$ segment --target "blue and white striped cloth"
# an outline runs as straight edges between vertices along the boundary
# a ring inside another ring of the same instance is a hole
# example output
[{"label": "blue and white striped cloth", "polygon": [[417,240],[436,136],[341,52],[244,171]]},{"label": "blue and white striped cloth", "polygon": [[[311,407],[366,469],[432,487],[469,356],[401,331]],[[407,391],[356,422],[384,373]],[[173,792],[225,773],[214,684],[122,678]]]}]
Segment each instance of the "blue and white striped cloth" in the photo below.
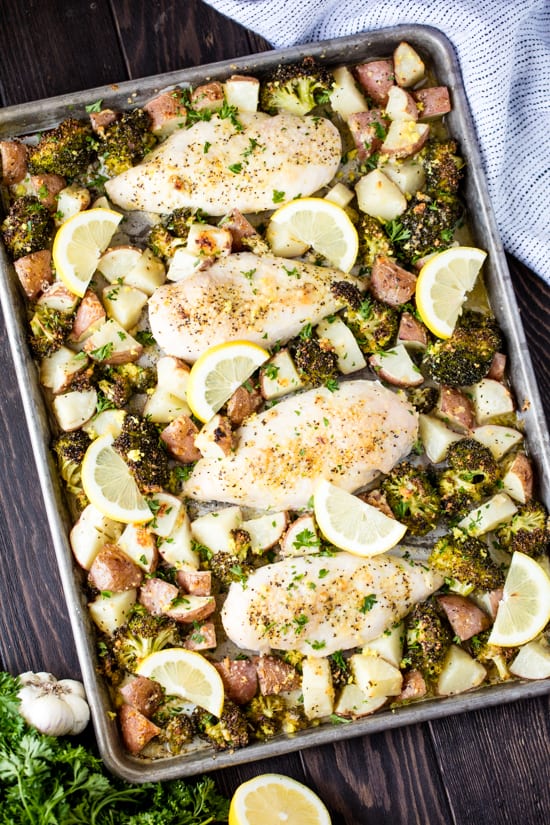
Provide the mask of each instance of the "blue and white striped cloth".
[{"label": "blue and white striped cloth", "polygon": [[550,0],[221,0],[205,0],[220,12],[261,35],[277,48],[332,38],[400,24],[425,24],[441,29],[452,42],[459,58],[466,91],[477,130],[491,198],[505,248],[550,283]]}]

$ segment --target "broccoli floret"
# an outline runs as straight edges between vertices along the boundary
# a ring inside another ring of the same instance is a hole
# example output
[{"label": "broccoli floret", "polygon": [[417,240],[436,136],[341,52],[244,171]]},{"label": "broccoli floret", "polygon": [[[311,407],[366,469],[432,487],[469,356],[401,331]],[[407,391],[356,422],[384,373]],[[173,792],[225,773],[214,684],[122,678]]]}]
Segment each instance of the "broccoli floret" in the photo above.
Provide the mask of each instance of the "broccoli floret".
[{"label": "broccoli floret", "polygon": [[509,664],[513,661],[518,651],[518,647],[502,647],[489,643],[489,637],[491,633],[491,628],[469,639],[469,643],[470,651],[473,657],[482,664],[494,668],[500,680],[505,680],[510,678]]},{"label": "broccoli floret", "polygon": [[87,502],[87,498],[82,488],[81,475],[82,462],[87,449],[91,443],[91,439],[87,433],[79,429],[74,431],[64,432],[53,441],[52,448],[56,456],[60,474],[65,484],[67,491],[76,497],[79,511],[83,509]]},{"label": "broccoli floret", "polygon": [[180,754],[184,749],[193,739],[195,735],[194,725],[191,717],[183,713],[171,717],[167,724],[162,727],[161,738],[167,745],[172,754]]},{"label": "broccoli floret", "polygon": [[446,339],[437,339],[428,344],[421,363],[421,369],[426,375],[438,383],[456,387],[472,385],[483,379],[489,371],[494,356],[502,344],[501,335],[493,324],[478,313],[469,313],[463,320],[461,319],[450,337]]},{"label": "broccoli floret", "polygon": [[266,740],[280,733],[293,734],[309,725],[302,708],[296,705],[288,705],[283,697],[276,695],[257,695],[248,703],[243,708],[250,727],[252,738],[260,740]]},{"label": "broccoli floret", "polygon": [[424,386],[411,388],[407,390],[407,397],[409,401],[416,410],[418,412],[422,414],[428,414],[433,411],[437,404],[439,397],[439,392],[438,388],[430,386]]},{"label": "broccoli floret", "polygon": [[451,444],[445,456],[449,466],[439,474],[438,485],[444,512],[451,517],[459,517],[464,515],[471,509],[472,505],[476,505],[494,491],[500,479],[500,472],[499,467],[490,450],[479,442],[471,438],[463,438]]},{"label": "broccoli floret", "polygon": [[173,255],[175,250],[178,246],[182,245],[183,241],[177,238],[172,234],[168,230],[162,223],[157,223],[151,229],[147,238],[147,245],[151,250],[155,256],[160,258],[165,261],[169,260]]},{"label": "broccoli floret", "polygon": [[159,431],[155,424],[144,417],[134,414],[126,414],[121,431],[113,443],[113,447],[125,461],[129,467],[142,493],[152,493],[162,491],[168,482],[169,478],[168,456],[160,439]]},{"label": "broccoli floret", "polygon": [[406,619],[406,662],[414,668],[419,670],[426,679],[430,681],[437,679],[442,669],[445,657],[453,640],[453,635],[450,627],[439,614],[432,600],[428,600],[416,605]]},{"label": "broccoli floret", "polygon": [[531,501],[519,506],[513,517],[496,531],[495,535],[500,547],[510,553],[518,551],[530,556],[540,556],[545,552],[550,541],[550,529],[547,510],[541,502]]},{"label": "broccoli floret", "polygon": [[95,143],[91,126],[88,122],[74,118],[68,118],[60,123],[56,128],[47,131],[42,134],[37,145],[30,150],[29,163],[29,170],[32,174],[43,173],[54,173],[67,178],[73,178],[84,172],[95,157]]},{"label": "broccoli floret", "polygon": [[377,256],[382,255],[386,257],[393,258],[395,254],[394,246],[388,235],[384,226],[379,220],[365,213],[362,213],[357,227],[359,238],[359,254],[358,261],[365,270],[369,273]]},{"label": "broccoli floret", "polygon": [[322,385],[335,379],[338,374],[338,361],[336,353],[330,349],[323,348],[319,340],[311,334],[300,336],[289,342],[288,348],[300,377],[304,384],[316,386]]},{"label": "broccoli floret", "polygon": [[274,72],[262,81],[260,92],[260,107],[264,112],[275,113],[279,111],[287,111],[295,115],[303,116],[319,105],[328,102],[331,89],[334,83],[332,73],[313,58],[308,56],[299,62],[279,65]]},{"label": "broccoli floret", "polygon": [[468,587],[485,591],[497,589],[504,584],[504,574],[500,567],[493,561],[486,543],[480,538],[469,535],[456,526],[449,533],[438,540],[435,544],[428,560],[428,564],[441,573],[444,577],[455,580]]},{"label": "broccoli floret", "polygon": [[129,112],[125,112],[106,128],[102,137],[102,143],[99,150],[106,169],[112,175],[118,175],[140,162],[147,153],[155,146],[157,139],[150,130],[151,119],[148,113],[142,109],[138,108]]},{"label": "broccoli floret", "polygon": [[430,195],[437,197],[443,195],[454,195],[458,192],[463,175],[464,159],[458,155],[458,145],[454,139],[441,140],[429,140],[420,155],[425,174],[425,191]]},{"label": "broccoli floret", "polygon": [[133,362],[128,363],[104,369],[104,377],[98,381],[98,388],[112,405],[119,409],[124,407],[134,393],[142,393],[155,386],[156,382],[156,376],[154,368],[140,365]]},{"label": "broccoli floret", "polygon": [[53,236],[54,230],[53,220],[47,208],[43,206],[39,200],[32,196],[24,196],[14,201],[2,225],[2,238],[8,252],[14,260],[27,255],[47,248]]},{"label": "broccoli floret", "polygon": [[177,622],[165,616],[153,616],[140,606],[135,606],[126,624],[116,630],[108,646],[112,652],[120,668],[130,672],[135,672],[141,661],[149,655],[166,647],[182,646],[183,638]]},{"label": "broccoli floret", "polygon": [[441,513],[441,501],[438,491],[430,479],[427,472],[407,462],[402,462],[396,466],[382,482],[381,487],[386,496],[387,501],[397,520],[405,524],[413,535],[424,535],[434,529]]},{"label": "broccoli floret", "polygon": [[210,219],[202,210],[183,207],[176,209],[165,218],[162,223],[166,230],[178,239],[187,240],[190,227],[196,223],[205,223]]},{"label": "broccoli floret", "polygon": [[226,698],[221,716],[218,718],[202,708],[196,708],[192,716],[194,728],[200,738],[209,741],[213,746],[217,751],[241,748],[247,746],[250,738],[248,721],[245,715],[235,703]]},{"label": "broccoli floret", "polygon": [[228,588],[232,582],[242,582],[252,572],[253,568],[247,560],[246,555],[243,559],[236,553],[221,550],[211,554],[205,565],[224,588]]},{"label": "broccoli floret", "polygon": [[329,655],[329,662],[333,684],[336,689],[340,688],[353,681],[353,677],[349,665],[348,661],[344,656],[341,650]]},{"label": "broccoli floret", "polygon": [[342,315],[343,319],[350,328],[356,339],[363,353],[370,354],[385,348],[393,342],[397,333],[399,321],[398,312],[393,308],[374,299],[363,298],[359,307],[354,309],[350,307],[343,310]]},{"label": "broccoli floret", "polygon": [[418,192],[411,200],[399,220],[401,231],[394,241],[396,254],[407,264],[412,265],[420,259],[432,253],[442,251],[452,245],[455,229],[463,213],[463,208],[458,198],[448,195],[445,199],[431,197],[424,193]]},{"label": "broccoli floret", "polygon": [[52,354],[64,344],[72,330],[74,319],[74,313],[61,311],[44,304],[36,304],[34,313],[29,323],[31,333],[29,337],[29,344],[34,355],[38,358],[42,358]]}]

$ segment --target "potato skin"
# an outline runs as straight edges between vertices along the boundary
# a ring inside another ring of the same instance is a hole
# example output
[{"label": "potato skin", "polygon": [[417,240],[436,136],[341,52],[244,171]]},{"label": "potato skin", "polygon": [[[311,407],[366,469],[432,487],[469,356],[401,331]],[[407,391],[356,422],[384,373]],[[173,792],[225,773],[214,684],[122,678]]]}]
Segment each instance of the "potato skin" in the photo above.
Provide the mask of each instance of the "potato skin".
[{"label": "potato skin", "polygon": [[96,557],[90,568],[89,575],[90,583],[100,591],[121,592],[139,587],[143,579],[143,572],[117,545],[106,544]]}]

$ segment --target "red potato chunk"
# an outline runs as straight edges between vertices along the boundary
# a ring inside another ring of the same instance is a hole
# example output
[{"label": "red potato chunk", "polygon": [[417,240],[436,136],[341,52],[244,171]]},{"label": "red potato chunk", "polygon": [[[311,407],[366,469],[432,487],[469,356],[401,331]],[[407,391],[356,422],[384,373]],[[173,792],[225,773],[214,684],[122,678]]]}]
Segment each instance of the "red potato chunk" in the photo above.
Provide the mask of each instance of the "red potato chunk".
[{"label": "red potato chunk", "polygon": [[150,741],[161,732],[161,729],[153,723],[143,714],[140,711],[128,704],[123,704],[119,710],[118,718],[123,742],[127,750],[131,753],[135,755],[141,752],[145,746]]},{"label": "red potato chunk", "polygon": [[410,300],[415,295],[417,276],[403,268],[386,256],[378,255],[375,260],[371,271],[370,288],[371,293],[376,299],[393,307],[398,307]]},{"label": "red potato chunk", "polygon": [[106,544],[99,552],[95,558],[89,570],[89,582],[100,591],[123,592],[140,586],[143,580],[143,572],[117,545]]},{"label": "red potato chunk", "polygon": [[258,391],[249,391],[243,385],[236,390],[227,403],[227,416],[231,424],[235,426],[240,426],[249,416],[258,411],[264,401],[261,395]]},{"label": "red potato chunk", "polygon": [[106,313],[102,303],[96,294],[88,289],[80,303],[76,312],[70,337],[70,341],[80,342],[93,333],[106,319]]},{"label": "red potato chunk", "polygon": [[430,87],[413,91],[412,95],[418,106],[419,119],[423,120],[427,120],[443,116],[451,111],[451,103],[448,89],[445,85],[438,87]]},{"label": "red potato chunk", "polygon": [[495,620],[500,603],[503,597],[503,588],[497,588],[497,589],[487,592],[487,606],[489,611],[489,615],[491,620]]},{"label": "red potato chunk", "polygon": [[458,594],[445,594],[437,597],[439,603],[443,609],[452,628],[454,633],[461,641],[465,641],[482,632],[490,626],[491,620],[489,616],[469,599]]},{"label": "red potato chunk", "polygon": [[389,90],[395,83],[394,67],[391,59],[372,61],[355,67],[355,73],[359,83],[374,103],[378,105],[386,105]]},{"label": "red potato chunk", "polygon": [[212,581],[211,572],[207,570],[195,570],[183,568],[176,572],[176,582],[185,592],[194,595],[203,596],[207,596],[211,595],[211,587]]},{"label": "red potato chunk", "polygon": [[158,682],[143,676],[137,676],[120,688],[120,693],[126,703],[136,709],[147,718],[151,717],[158,708],[163,699],[163,691],[161,686]]},{"label": "red potato chunk", "polygon": [[391,123],[381,149],[382,152],[390,156],[400,158],[407,157],[419,151],[425,145],[430,133],[430,125],[422,122],[400,120],[396,120]]},{"label": "red potato chunk", "polygon": [[213,663],[220,675],[223,683],[225,692],[229,699],[238,704],[244,704],[249,701],[256,695],[258,688],[258,676],[255,664],[250,659],[235,660],[225,657],[222,661]]},{"label": "red potato chunk", "polygon": [[185,641],[183,646],[187,649],[196,651],[214,649],[217,645],[216,627],[213,621],[207,621],[195,627]]},{"label": "red potato chunk", "polygon": [[198,111],[206,109],[218,109],[223,105],[224,97],[224,92],[222,84],[216,80],[211,82],[197,87],[191,94],[191,101],[194,109]]},{"label": "red potato chunk", "polygon": [[424,324],[420,321],[410,312],[403,312],[400,319],[397,338],[398,342],[411,345],[416,345],[420,348],[426,348],[428,341],[428,331]]},{"label": "red potato chunk", "polygon": [[40,250],[17,259],[14,263],[15,271],[28,298],[32,301],[53,282],[53,275],[51,259],[51,252],[48,250]]},{"label": "red potato chunk", "polygon": [[0,142],[0,182],[6,186],[11,186],[16,184],[23,180],[27,172],[27,167],[28,151],[26,145],[19,141],[15,140],[12,141],[4,140]]},{"label": "red potato chunk", "polygon": [[187,114],[186,107],[182,104],[179,94],[176,90],[161,93],[146,103],[143,108],[149,115],[151,119],[151,131],[155,133],[161,131],[168,122],[177,119],[185,121]]},{"label": "red potato chunk", "polygon": [[242,251],[244,247],[243,243],[243,239],[252,237],[257,235],[256,229],[244,216],[236,207],[219,225],[230,231],[232,238],[232,251]]},{"label": "red potato chunk", "polygon": [[494,380],[501,381],[504,379],[507,361],[506,355],[504,353],[496,352],[494,356],[488,373],[486,377]]},{"label": "red potato chunk", "polygon": [[92,128],[95,133],[102,137],[104,136],[106,128],[115,122],[119,115],[114,111],[110,109],[104,109],[99,112],[90,112],[90,123]]},{"label": "red potato chunk", "polygon": [[189,416],[183,415],[174,419],[161,433],[161,439],[166,445],[168,451],[173,458],[184,463],[191,463],[197,461],[201,458],[201,454],[195,445],[195,438],[199,431],[197,427]]},{"label": "red potato chunk", "polygon": [[504,483],[504,489],[517,500],[524,503],[530,500],[533,495],[534,475],[532,463],[525,453],[520,452],[515,455],[508,467],[503,479]]},{"label": "red potato chunk", "polygon": [[277,694],[297,689],[301,687],[301,678],[299,674],[293,666],[274,656],[267,655],[253,657],[253,661],[255,665],[261,694],[266,695]]},{"label": "red potato chunk", "polygon": [[348,126],[350,130],[356,147],[359,160],[361,161],[365,160],[380,149],[388,124],[388,120],[381,109],[372,109],[370,110],[351,114],[347,121]]},{"label": "red potato chunk", "polygon": [[475,424],[475,413],[474,406],[470,398],[458,389],[453,387],[441,386],[436,411],[437,416],[442,419],[453,429],[462,433],[470,433]]},{"label": "red potato chunk", "polygon": [[31,183],[38,198],[45,207],[51,212],[57,211],[57,196],[61,190],[66,187],[66,182],[65,178],[57,174],[36,174],[31,177]]},{"label": "red potato chunk", "polygon": [[177,586],[158,578],[150,578],[141,587],[139,595],[139,601],[152,615],[165,615],[179,622],[190,623],[204,619],[214,612],[216,605],[214,597],[210,596],[196,596],[189,594],[183,594]]},{"label": "red potato chunk", "polygon": [[427,691],[426,683],[420,671],[413,669],[404,674],[402,689],[399,695],[396,697],[396,701],[407,701],[421,698],[426,695]]}]

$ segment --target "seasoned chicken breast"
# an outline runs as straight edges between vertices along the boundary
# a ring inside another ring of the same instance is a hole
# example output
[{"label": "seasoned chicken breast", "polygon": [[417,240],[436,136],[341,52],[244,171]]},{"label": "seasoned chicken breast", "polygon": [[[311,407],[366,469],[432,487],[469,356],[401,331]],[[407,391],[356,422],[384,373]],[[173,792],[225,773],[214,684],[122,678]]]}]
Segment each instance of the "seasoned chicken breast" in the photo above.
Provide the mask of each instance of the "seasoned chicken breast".
[{"label": "seasoned chicken breast", "polygon": [[149,317],[152,332],[158,344],[166,353],[190,361],[195,361],[205,349],[214,344],[234,340],[247,340],[268,348],[277,342],[285,341],[296,335],[307,322],[314,324],[342,307],[344,303],[331,292],[331,285],[339,281],[348,281],[364,289],[361,281],[336,269],[265,255],[242,252],[218,260],[208,268],[180,281],[158,288],[149,301]]},{"label": "seasoned chicken breast", "polygon": [[[387,555],[364,559],[342,551],[331,557],[313,555],[288,559],[259,568],[247,578],[246,583],[232,582],[222,610],[222,622],[228,637],[241,648],[266,654],[270,649],[297,650],[310,656],[326,656],[337,651],[361,646],[378,636],[408,612],[414,604],[425,599],[443,584],[443,578],[425,567]],[[374,595],[373,606],[365,611],[364,599]]]},{"label": "seasoned chicken breast", "polygon": [[353,492],[370,482],[381,472],[387,472],[402,458],[409,453],[417,436],[418,417],[413,407],[377,381],[353,380],[341,383],[338,390],[332,392],[324,386],[292,396],[246,421],[236,432],[237,445],[234,451],[222,458],[203,458],[199,460],[184,487],[184,494],[196,500],[226,502],[267,510],[304,509],[313,494],[318,479],[326,479],[348,491]]},{"label": "seasoned chicken breast", "polygon": [[136,166],[105,183],[106,193],[112,202],[126,210],[141,210],[157,213],[168,213],[179,207],[199,208],[211,215],[223,215],[236,208],[244,213],[272,210],[275,206],[299,196],[311,195],[331,181],[340,165],[341,143],[339,132],[328,119],[313,117],[299,117],[286,113],[273,116],[257,113],[238,113],[238,125],[230,118],[223,118],[216,114],[208,121],[199,121],[189,128],[177,131]]}]

